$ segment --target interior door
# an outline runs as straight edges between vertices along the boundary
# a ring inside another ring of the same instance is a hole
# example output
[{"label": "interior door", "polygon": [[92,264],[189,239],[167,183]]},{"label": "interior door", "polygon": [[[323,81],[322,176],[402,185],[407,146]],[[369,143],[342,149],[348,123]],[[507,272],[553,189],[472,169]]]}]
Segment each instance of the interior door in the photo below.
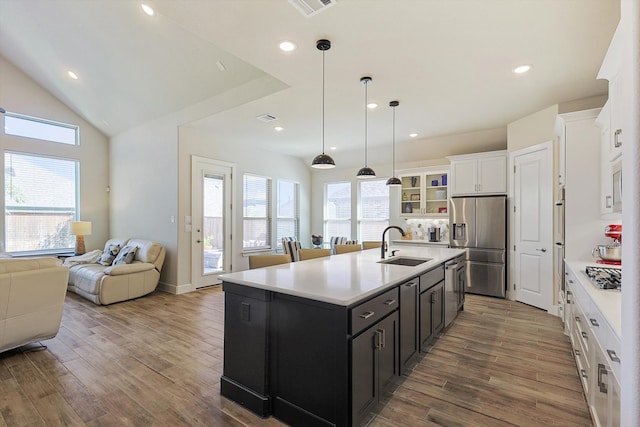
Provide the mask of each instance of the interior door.
[{"label": "interior door", "polygon": [[552,156],[551,143],[545,143],[516,152],[511,156],[514,167],[513,196],[514,210],[513,214],[514,226],[514,265],[516,300],[549,311],[553,306],[553,248],[552,241],[553,233],[552,220],[554,203],[552,193]]},{"label": "interior door", "polygon": [[192,239],[192,284],[196,288],[214,285],[220,283],[219,275],[231,271],[232,266],[231,253],[231,194],[233,165],[227,163],[194,156],[192,160],[192,223],[191,227]]}]

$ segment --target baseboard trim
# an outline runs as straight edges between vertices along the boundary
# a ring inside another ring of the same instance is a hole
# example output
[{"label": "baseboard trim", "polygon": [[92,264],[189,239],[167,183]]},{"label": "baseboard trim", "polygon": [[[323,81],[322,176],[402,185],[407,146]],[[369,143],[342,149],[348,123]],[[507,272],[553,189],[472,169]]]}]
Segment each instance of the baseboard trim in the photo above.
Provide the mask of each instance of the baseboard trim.
[{"label": "baseboard trim", "polygon": [[157,289],[161,291],[176,295],[191,292],[194,290],[192,284],[188,284],[178,285],[164,283],[160,282],[158,285]]}]

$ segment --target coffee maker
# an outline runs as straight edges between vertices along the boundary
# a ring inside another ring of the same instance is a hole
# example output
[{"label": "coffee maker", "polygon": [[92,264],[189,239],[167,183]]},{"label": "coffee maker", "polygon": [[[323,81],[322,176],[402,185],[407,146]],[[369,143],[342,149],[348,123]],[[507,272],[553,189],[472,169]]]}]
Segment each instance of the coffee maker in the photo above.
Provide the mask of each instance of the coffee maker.
[{"label": "coffee maker", "polygon": [[441,238],[440,234],[441,230],[439,226],[430,226],[428,229],[428,234],[430,243],[431,242],[439,242]]}]

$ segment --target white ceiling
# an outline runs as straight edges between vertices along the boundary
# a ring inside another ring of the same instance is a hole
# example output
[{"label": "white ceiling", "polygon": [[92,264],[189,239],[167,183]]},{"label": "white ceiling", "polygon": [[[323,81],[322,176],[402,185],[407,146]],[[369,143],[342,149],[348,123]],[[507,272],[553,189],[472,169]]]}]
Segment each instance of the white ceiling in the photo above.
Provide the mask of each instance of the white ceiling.
[{"label": "white ceiling", "polygon": [[[619,18],[619,2],[597,0],[341,0],[312,17],[305,17],[286,0],[148,0],[157,13],[152,18],[143,13],[137,0],[0,0],[0,53],[110,137],[153,119],[199,104],[204,115],[188,125],[211,128],[216,143],[256,143],[265,148],[309,160],[322,150],[322,53],[316,49],[316,40],[327,37],[333,46],[326,54],[325,145],[338,147],[334,155],[364,148],[364,87],[359,83],[361,76],[370,75],[374,80],[368,87],[369,99],[381,105],[368,113],[368,147],[390,144],[392,137],[391,100],[397,100],[396,142],[401,145],[412,131],[425,138],[499,128],[550,105],[606,93],[606,83],[595,78]],[[510,69],[525,62],[534,66],[527,75],[513,75]],[[291,53],[279,52],[278,42],[292,40],[299,48]],[[266,124],[255,118],[267,112],[279,120]],[[77,82],[66,77],[68,68],[80,75]],[[272,129],[277,124],[285,128],[280,134]],[[217,62],[223,63],[227,71],[219,70]]]}]

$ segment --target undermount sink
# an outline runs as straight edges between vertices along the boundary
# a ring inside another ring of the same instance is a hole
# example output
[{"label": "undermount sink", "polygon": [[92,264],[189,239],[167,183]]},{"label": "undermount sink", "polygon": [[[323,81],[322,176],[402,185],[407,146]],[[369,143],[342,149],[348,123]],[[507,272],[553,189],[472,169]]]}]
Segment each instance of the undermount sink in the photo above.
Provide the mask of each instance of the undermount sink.
[{"label": "undermount sink", "polygon": [[423,263],[427,262],[431,260],[431,258],[424,258],[402,257],[397,257],[388,259],[378,261],[379,263],[388,264],[408,266],[416,266]]}]

